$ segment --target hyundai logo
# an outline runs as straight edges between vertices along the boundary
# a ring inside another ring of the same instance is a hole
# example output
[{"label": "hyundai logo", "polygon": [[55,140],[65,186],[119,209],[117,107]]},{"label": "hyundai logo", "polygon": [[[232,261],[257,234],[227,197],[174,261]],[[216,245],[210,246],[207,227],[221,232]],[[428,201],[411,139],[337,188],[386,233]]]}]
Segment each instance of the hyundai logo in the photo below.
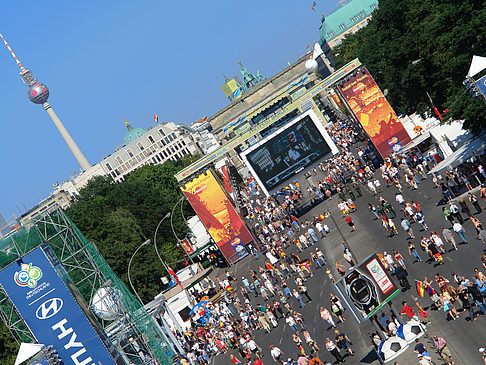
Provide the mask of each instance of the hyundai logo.
[{"label": "hyundai logo", "polygon": [[61,309],[63,305],[63,303],[62,299],[58,298],[51,298],[40,305],[36,311],[36,316],[37,318],[42,320],[47,319],[53,316],[58,313]]}]

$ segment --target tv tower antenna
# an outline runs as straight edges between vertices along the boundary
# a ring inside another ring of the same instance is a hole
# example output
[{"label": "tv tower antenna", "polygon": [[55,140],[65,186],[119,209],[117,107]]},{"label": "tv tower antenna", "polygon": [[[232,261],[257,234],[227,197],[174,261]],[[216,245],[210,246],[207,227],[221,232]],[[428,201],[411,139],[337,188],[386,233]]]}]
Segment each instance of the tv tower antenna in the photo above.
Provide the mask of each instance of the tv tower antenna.
[{"label": "tv tower antenna", "polygon": [[21,63],[1,33],[0,36],[16,62],[20,69],[20,75],[23,80],[28,85],[28,97],[30,101],[36,104],[41,104],[46,111],[58,130],[70,150],[79,164],[82,170],[86,170],[90,168],[90,164],[77,145],[54,111],[51,105],[47,102],[49,95],[49,90],[45,85],[37,81],[37,79],[32,75],[31,71],[23,67]]}]

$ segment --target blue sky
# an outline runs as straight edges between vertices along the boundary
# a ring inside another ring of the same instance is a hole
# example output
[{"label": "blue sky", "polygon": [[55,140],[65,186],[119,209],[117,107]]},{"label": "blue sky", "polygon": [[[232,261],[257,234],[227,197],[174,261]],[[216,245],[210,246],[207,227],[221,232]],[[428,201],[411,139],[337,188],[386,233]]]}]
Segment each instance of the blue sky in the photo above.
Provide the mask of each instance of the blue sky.
[{"label": "blue sky", "polygon": [[[161,120],[188,123],[206,115],[210,116],[228,104],[221,87],[224,73],[230,77],[239,73],[239,59],[251,73],[259,69],[265,77],[271,76],[305,53],[307,45],[319,39],[320,14],[336,8],[338,2],[318,1],[318,12],[311,11],[312,0],[232,1],[64,1],[52,0],[33,2],[6,2],[0,14],[0,29],[25,67],[31,69],[34,75],[50,89],[50,103],[90,162],[95,163],[121,146],[126,130],[121,118],[121,113],[133,126],[150,127],[155,111]],[[47,196],[52,190],[52,184],[68,179],[79,167],[42,107],[28,101],[25,86],[18,75],[19,69],[4,46],[0,43],[0,164],[2,171],[0,209],[8,220],[19,214],[17,207],[23,212]]]}]

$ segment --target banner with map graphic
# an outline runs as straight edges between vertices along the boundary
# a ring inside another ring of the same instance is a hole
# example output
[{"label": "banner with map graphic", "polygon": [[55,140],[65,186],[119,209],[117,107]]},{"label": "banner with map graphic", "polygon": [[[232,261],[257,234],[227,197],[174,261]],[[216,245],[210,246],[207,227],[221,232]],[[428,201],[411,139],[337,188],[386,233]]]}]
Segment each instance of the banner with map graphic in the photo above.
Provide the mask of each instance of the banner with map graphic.
[{"label": "banner with map graphic", "polygon": [[189,202],[215,242],[229,263],[233,263],[247,255],[248,253],[244,245],[252,240],[251,235],[230,201],[226,196],[211,171],[207,171],[186,184],[182,189]]},{"label": "banner with map graphic", "polygon": [[365,69],[359,72],[348,81],[339,87],[340,92],[383,158],[387,157],[391,152],[398,152],[401,148],[411,141],[411,139],[378,86],[368,71]]}]

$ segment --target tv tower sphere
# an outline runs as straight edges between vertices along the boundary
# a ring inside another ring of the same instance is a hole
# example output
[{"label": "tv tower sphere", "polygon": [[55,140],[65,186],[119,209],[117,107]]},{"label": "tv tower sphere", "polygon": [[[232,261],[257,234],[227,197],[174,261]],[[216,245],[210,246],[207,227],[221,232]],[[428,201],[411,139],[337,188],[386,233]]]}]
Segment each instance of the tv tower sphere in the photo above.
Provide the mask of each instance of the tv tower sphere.
[{"label": "tv tower sphere", "polygon": [[43,84],[39,82],[36,82],[36,83],[29,87],[28,90],[28,97],[30,101],[36,104],[42,104],[46,102],[47,102],[49,95],[49,91],[47,87]]}]

